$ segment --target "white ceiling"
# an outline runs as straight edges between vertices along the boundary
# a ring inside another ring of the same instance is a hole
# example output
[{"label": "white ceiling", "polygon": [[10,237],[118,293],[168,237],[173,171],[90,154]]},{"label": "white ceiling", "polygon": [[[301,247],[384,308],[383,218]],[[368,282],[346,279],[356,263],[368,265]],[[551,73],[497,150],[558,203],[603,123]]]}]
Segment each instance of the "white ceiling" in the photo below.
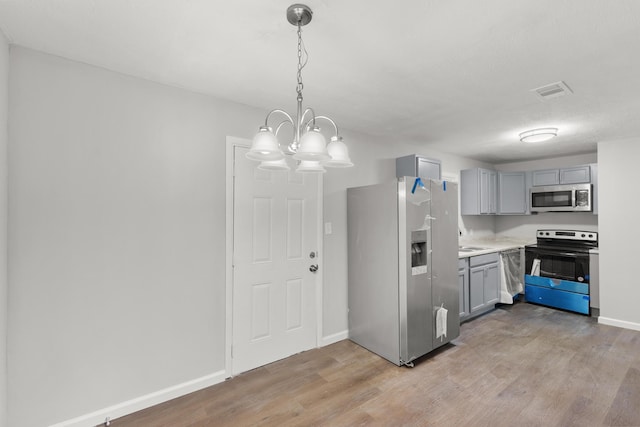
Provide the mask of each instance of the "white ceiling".
[{"label": "white ceiling", "polygon": [[[305,105],[336,120],[341,127],[380,136],[392,143],[399,141],[416,144],[416,153],[429,155],[429,147],[494,163],[594,152],[596,142],[640,135],[640,0],[407,0],[396,2],[385,0],[306,0],[315,13],[312,22],[302,30],[310,60],[303,73]],[[285,12],[292,0],[1,0],[0,5],[0,27],[12,43],[113,70],[262,108],[295,110],[296,62],[296,28],[286,21]],[[548,126],[559,127],[559,136],[550,142],[535,145],[519,143],[518,132]],[[569,96],[541,101],[529,90],[562,80],[575,92]]]}]

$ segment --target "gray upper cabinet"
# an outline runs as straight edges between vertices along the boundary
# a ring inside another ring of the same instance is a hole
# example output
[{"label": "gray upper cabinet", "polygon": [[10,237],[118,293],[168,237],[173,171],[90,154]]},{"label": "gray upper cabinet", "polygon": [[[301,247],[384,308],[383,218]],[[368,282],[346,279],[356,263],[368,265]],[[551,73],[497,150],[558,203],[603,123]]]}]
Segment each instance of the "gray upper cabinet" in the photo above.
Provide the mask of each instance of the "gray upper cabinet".
[{"label": "gray upper cabinet", "polygon": [[441,180],[441,164],[439,160],[425,158],[423,157],[418,157],[417,162],[418,176],[432,179]]},{"label": "gray upper cabinet", "polygon": [[461,215],[474,215],[495,214],[497,211],[497,172],[493,170],[478,168],[462,170],[460,171],[461,211]]},{"label": "gray upper cabinet", "polygon": [[590,165],[583,165],[574,167],[557,169],[538,170],[533,172],[533,186],[544,186],[562,184],[566,184],[591,183],[591,170]]},{"label": "gray upper cabinet", "polygon": [[399,177],[407,176],[414,177],[419,177],[429,179],[441,180],[441,164],[440,160],[432,159],[417,155],[410,155],[402,157],[396,159],[396,176]]},{"label": "gray upper cabinet", "polygon": [[560,184],[568,184],[589,183],[591,182],[590,165],[585,165],[576,167],[560,169]]},{"label": "gray upper cabinet", "polygon": [[480,171],[480,179],[481,185],[480,189],[481,195],[481,214],[495,214],[497,211],[497,172],[492,170],[482,169]]},{"label": "gray upper cabinet", "polygon": [[460,171],[460,214],[465,215],[486,215],[490,214],[507,215],[530,215],[529,199],[531,186],[549,186],[563,184],[576,184],[591,183],[593,188],[593,214],[598,214],[598,192],[597,177],[598,173],[597,164],[587,164],[578,166],[562,168],[530,171],[506,172],[497,172],[493,170],[481,168],[466,169]]},{"label": "gray upper cabinet", "polygon": [[528,195],[527,172],[498,172],[498,214],[503,215],[520,215],[528,213],[527,193]]},{"label": "gray upper cabinet", "polygon": [[533,183],[533,186],[542,186],[555,185],[559,184],[559,169],[550,169],[548,170],[541,170],[533,171],[533,175],[532,179]]}]

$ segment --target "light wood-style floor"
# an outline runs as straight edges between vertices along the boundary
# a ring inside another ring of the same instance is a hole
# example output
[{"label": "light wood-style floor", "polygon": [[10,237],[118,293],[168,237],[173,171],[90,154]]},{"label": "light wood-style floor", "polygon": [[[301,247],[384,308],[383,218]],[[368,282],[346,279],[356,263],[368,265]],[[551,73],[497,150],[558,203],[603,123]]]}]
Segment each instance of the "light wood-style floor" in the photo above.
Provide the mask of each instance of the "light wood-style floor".
[{"label": "light wood-style floor", "polygon": [[593,318],[520,302],[512,306],[505,306],[462,325],[460,337],[451,344],[421,359],[413,369],[396,366],[347,340],[323,348],[305,352],[243,374],[217,385],[113,421],[111,426],[308,426],[317,425],[340,426],[601,426],[640,426],[640,332],[600,325]]}]

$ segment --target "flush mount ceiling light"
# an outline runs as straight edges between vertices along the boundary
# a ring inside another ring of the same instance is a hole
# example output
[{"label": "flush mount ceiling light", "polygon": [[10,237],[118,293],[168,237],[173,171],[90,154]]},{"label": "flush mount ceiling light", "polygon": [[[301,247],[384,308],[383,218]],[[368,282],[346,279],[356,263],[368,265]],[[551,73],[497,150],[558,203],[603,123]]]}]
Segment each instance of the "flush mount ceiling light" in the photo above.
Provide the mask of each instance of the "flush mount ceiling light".
[{"label": "flush mount ceiling light", "polygon": [[[303,43],[301,28],[309,23],[312,17],[312,11],[308,6],[300,4],[293,4],[287,10],[287,21],[297,27],[298,42],[297,47],[298,64],[297,69],[297,111],[295,119],[283,109],[275,109],[268,113],[265,122],[253,139],[251,150],[245,155],[249,159],[262,162],[258,167],[265,170],[289,170],[285,160],[285,154],[290,155],[299,163],[297,172],[325,172],[324,167],[349,167],[354,166],[349,157],[347,148],[338,132],[337,124],[327,116],[316,116],[312,108],[303,109],[302,104],[303,98],[302,93],[303,85],[301,72],[308,60],[308,55]],[[293,137],[291,142],[282,149],[276,136],[287,123],[293,127]],[[332,126],[334,133],[328,145],[318,125],[318,121],[326,121]],[[277,124],[274,132],[268,121],[276,114],[283,116],[282,121]]]},{"label": "flush mount ceiling light", "polygon": [[542,142],[550,139],[558,135],[557,134],[558,128],[541,128],[520,133],[519,135],[522,142],[531,143]]}]

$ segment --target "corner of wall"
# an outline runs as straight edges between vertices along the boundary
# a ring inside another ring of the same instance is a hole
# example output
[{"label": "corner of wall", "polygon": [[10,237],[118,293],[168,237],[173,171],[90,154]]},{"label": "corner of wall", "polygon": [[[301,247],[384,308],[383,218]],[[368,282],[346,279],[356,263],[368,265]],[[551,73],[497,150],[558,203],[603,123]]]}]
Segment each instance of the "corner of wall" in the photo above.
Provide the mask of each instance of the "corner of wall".
[{"label": "corner of wall", "polygon": [[0,29],[0,311],[1,315],[0,320],[0,427],[7,426],[7,316],[8,308],[7,301],[8,289],[7,252],[8,216],[8,120],[9,64],[9,42]]},{"label": "corner of wall", "polygon": [[602,141],[598,143],[598,174],[599,202],[598,229],[599,233],[600,311],[599,323],[640,331],[640,315],[636,302],[640,296],[640,289],[632,284],[634,280],[631,268],[637,261],[637,241],[640,234],[633,226],[637,219],[637,213],[640,208],[640,201],[635,197],[628,197],[629,187],[623,184],[640,181],[640,171],[637,166],[637,160],[640,155],[640,137]]}]

